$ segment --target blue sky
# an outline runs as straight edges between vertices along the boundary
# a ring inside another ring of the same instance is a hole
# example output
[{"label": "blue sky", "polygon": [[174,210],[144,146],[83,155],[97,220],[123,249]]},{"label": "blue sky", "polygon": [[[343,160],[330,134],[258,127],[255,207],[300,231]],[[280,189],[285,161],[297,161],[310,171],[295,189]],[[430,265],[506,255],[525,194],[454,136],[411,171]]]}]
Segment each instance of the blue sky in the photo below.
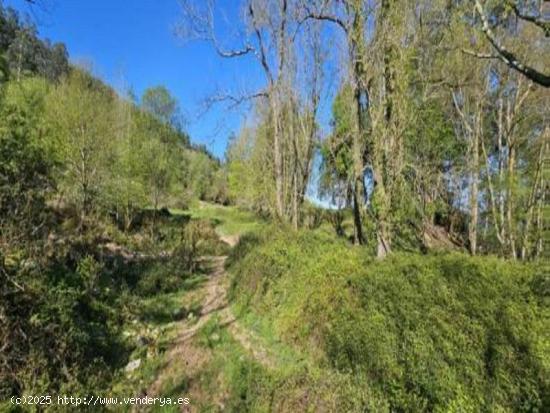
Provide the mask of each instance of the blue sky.
[{"label": "blue sky", "polygon": [[[4,5],[13,7],[23,13],[28,12],[37,25],[41,37],[66,44],[72,61],[92,61],[94,72],[117,89],[125,84],[129,85],[138,96],[148,87],[163,84],[177,97],[188,122],[186,127],[194,142],[205,144],[216,156],[223,157],[228,136],[233,132],[237,133],[246,109],[228,112],[221,105],[201,116],[204,98],[220,87],[237,89],[258,87],[264,81],[258,67],[250,59],[240,60],[220,59],[210,45],[203,42],[183,43],[173,32],[181,16],[178,0],[39,0],[39,6],[30,10],[29,5],[22,0],[4,0]],[[226,17],[229,21],[238,20],[239,0],[221,1]],[[223,25],[219,37],[231,37],[223,30],[228,30]]]}]

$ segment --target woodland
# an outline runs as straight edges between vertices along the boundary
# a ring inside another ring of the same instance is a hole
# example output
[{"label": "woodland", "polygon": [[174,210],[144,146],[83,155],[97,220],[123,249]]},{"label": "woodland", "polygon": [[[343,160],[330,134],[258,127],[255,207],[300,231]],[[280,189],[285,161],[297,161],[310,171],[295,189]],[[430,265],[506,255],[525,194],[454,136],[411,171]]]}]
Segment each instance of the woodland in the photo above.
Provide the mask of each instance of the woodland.
[{"label": "woodland", "polygon": [[[244,59],[261,72],[262,84],[239,89],[227,84],[204,97],[204,107],[248,112],[238,132],[229,138],[224,156],[219,158],[189,135],[178,99],[164,85],[151,85],[138,97],[129,87],[119,91],[95,74],[92,66],[72,62],[65,46],[40,37],[38,24],[0,1],[0,411],[395,412],[542,412],[550,410],[550,182],[550,3],[536,0],[243,0],[228,4],[211,0],[182,0],[174,35],[185,45],[198,43],[215,51],[220,60]],[[68,395],[189,397],[190,406],[60,406],[55,403],[15,405],[10,399],[46,394]],[[223,29],[222,7],[233,7],[241,18],[233,36]]]}]

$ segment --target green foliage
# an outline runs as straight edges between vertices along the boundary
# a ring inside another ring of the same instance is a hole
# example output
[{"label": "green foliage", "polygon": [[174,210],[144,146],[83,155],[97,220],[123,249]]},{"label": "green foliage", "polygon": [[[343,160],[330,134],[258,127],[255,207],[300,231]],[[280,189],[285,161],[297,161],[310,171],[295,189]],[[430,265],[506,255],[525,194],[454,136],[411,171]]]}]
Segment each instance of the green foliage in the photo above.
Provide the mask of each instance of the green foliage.
[{"label": "green foliage", "polygon": [[[443,108],[436,101],[420,102],[413,110],[415,121],[407,131],[405,141],[411,167],[406,170],[405,174],[406,188],[401,199],[401,203],[397,208],[407,217],[415,216],[416,224],[421,227],[423,221],[434,222],[434,216],[445,218],[451,213],[452,206],[448,199],[448,178],[446,174],[455,166],[463,160],[464,148],[456,138],[452,125]],[[407,203],[414,204],[414,211],[407,211]],[[401,229],[408,224],[399,216]]]},{"label": "green foliage", "polygon": [[241,308],[264,319],[285,342],[294,344],[317,360],[317,364],[357,379],[369,390],[371,399],[393,411],[543,411],[549,406],[548,353],[546,327],[550,312],[544,290],[534,287],[541,279],[534,266],[501,261],[495,258],[473,258],[459,254],[445,254],[428,256],[397,254],[383,261],[374,261],[363,251],[351,248],[324,235],[301,232],[293,236],[273,230],[274,235],[252,240],[237,247],[231,269],[233,273],[232,296]]},{"label": "green foliage", "polygon": [[144,110],[152,115],[165,124],[176,124],[178,120],[176,118],[178,109],[176,100],[170,93],[166,87],[162,86],[155,86],[157,87],[152,87],[145,90],[141,99],[141,106]]},{"label": "green foliage", "polygon": [[182,285],[184,281],[184,277],[177,271],[177,267],[168,265],[164,262],[160,262],[156,263],[152,263],[138,267],[139,275],[138,281],[136,287],[136,291],[139,295],[146,296],[152,296],[156,294],[160,294],[178,290]]},{"label": "green foliage", "polygon": [[275,183],[272,168],[273,157],[270,130],[266,118],[255,128],[243,128],[240,134],[229,143],[226,156],[227,160],[228,191],[230,200],[237,205],[255,212],[263,216],[267,216],[274,213]]},{"label": "green foliage", "polygon": [[[2,85],[0,104],[0,338],[2,349],[0,356],[0,398],[31,392],[105,392],[135,345],[121,331],[139,312],[139,301],[148,296],[187,288],[192,270],[197,269],[197,254],[222,251],[212,228],[200,226],[195,229],[195,248],[186,252],[184,261],[179,254],[170,255],[174,250],[180,252],[187,219],[153,220],[158,227],[152,236],[144,232],[132,234],[132,223],[148,204],[176,203],[183,186],[182,159],[205,154],[186,147],[181,133],[118,97],[101,82],[79,69],[73,69],[69,76],[52,85],[43,79],[27,77]],[[123,234],[109,222],[112,215],[116,220],[122,214]],[[112,237],[123,244],[110,249],[103,244]],[[133,255],[127,247],[147,247]],[[212,161],[205,168],[219,166]]]},{"label": "green foliage", "polygon": [[[197,221],[182,224],[178,220],[163,222],[160,229],[163,236],[161,248],[171,248],[170,252],[153,255],[140,252],[130,262],[123,252],[104,252],[97,242],[97,234],[89,233],[77,237],[73,235],[61,242],[43,245],[38,257],[28,255],[34,250],[29,240],[19,255],[12,254],[5,261],[6,250],[2,249],[0,257],[0,293],[3,298],[0,302],[0,337],[7,346],[1,356],[2,365],[0,393],[3,399],[15,394],[32,391],[51,392],[106,392],[136,345],[132,336],[126,334],[129,327],[133,330],[137,321],[149,324],[173,322],[187,315],[188,311],[199,312],[197,305],[182,310],[178,292],[192,287],[203,280],[190,271],[200,271],[198,254],[221,254],[220,244],[213,241],[214,231],[208,223]],[[187,242],[192,235],[195,248],[189,250]],[[175,233],[170,226],[179,229]]]},{"label": "green foliage", "polygon": [[[0,5],[0,55],[6,58],[0,57],[0,77],[10,71],[18,81],[24,76],[31,75],[37,75],[53,81],[67,73],[69,68],[67,51],[64,44],[60,43],[52,44],[48,41],[44,41],[38,38],[36,27],[27,19],[23,20],[13,8]],[[2,61],[9,70],[5,70]]]},{"label": "green foliage", "polygon": [[0,54],[0,86],[9,79],[9,70],[7,62],[3,54]]},{"label": "green foliage", "polygon": [[44,141],[49,132],[41,117],[44,110],[44,98],[47,92],[47,83],[37,79],[28,79],[16,84],[9,84],[6,88],[0,108],[0,224],[4,230],[3,235],[8,237],[8,227],[15,222],[19,224],[18,232],[24,232],[40,222],[43,217],[43,212],[46,192],[52,187],[50,173],[52,162],[44,145]]},{"label": "green foliage", "polygon": [[[343,207],[352,201],[350,200],[351,183],[353,178],[352,139],[354,131],[354,111],[349,109],[355,104],[352,87],[348,84],[344,84],[341,88],[336,96],[332,105],[332,134],[323,141],[320,150],[322,161],[320,168],[320,179],[319,192],[322,197],[329,197],[333,204],[339,207]],[[365,141],[363,144],[366,145],[366,137],[364,137]],[[363,122],[367,122],[366,118]]]},{"label": "green foliage", "polygon": [[76,272],[81,280],[86,292],[91,293],[97,286],[98,281],[102,270],[103,269],[103,265],[95,260],[92,256],[88,255],[78,262]]},{"label": "green foliage", "polygon": [[[312,363],[301,354],[288,347],[281,347],[281,343],[261,342],[254,342],[253,345],[269,351],[271,362],[251,356],[250,352],[245,350],[220,323],[220,319],[212,318],[199,330],[198,337],[199,344],[212,351],[212,357],[201,371],[199,378],[204,394],[197,402],[199,409],[208,411],[216,406],[221,393],[224,398],[224,410],[231,412],[276,412],[353,411],[361,411],[362,407],[369,406],[375,411],[380,411],[380,406],[372,400],[368,401],[368,396],[360,384],[337,372],[332,372],[320,368]],[[251,329],[258,324],[254,323],[247,329]],[[266,330],[271,331],[270,325]]]},{"label": "green foliage", "polygon": [[117,366],[124,357],[126,347],[120,336],[119,328],[121,320],[116,311],[113,298],[100,282],[103,267],[89,255],[77,262],[76,269],[67,263],[61,254],[47,264],[34,260],[31,265],[21,263],[2,269],[3,275],[18,281],[19,288],[11,291],[3,285],[2,293],[8,292],[7,301],[2,301],[3,324],[12,332],[3,338],[8,347],[2,356],[4,363],[0,370],[2,398],[28,390],[46,392],[55,389],[59,391],[77,391],[85,388],[99,390],[109,379],[112,372],[108,366]]},{"label": "green foliage", "polygon": [[52,143],[59,166],[58,179],[62,192],[86,215],[90,213],[102,191],[107,178],[108,167],[113,149],[113,141],[110,136],[110,128],[113,121],[111,108],[114,96],[107,94],[97,86],[94,80],[88,73],[75,69],[68,78],[64,79],[48,96],[47,106],[49,119],[55,132]]},{"label": "green foliage", "polygon": [[227,197],[225,186],[225,177],[222,170],[219,167],[219,163],[206,153],[199,152],[188,152],[185,157],[186,167],[184,174],[183,181],[185,182],[184,187],[188,194],[202,200],[222,203],[226,203]]},{"label": "green foliage", "polygon": [[[201,373],[201,381],[210,394],[214,395],[221,391],[219,376],[223,377],[222,385],[226,400],[224,400],[225,410],[229,412],[269,412],[270,399],[282,384],[284,379],[277,381],[273,375],[258,363],[250,358],[242,348],[232,339],[230,334],[221,325],[219,319],[213,317],[198,331],[198,344],[209,349],[215,350],[215,358],[209,362],[205,369]],[[208,396],[198,402],[204,410],[208,410],[214,406],[214,400]]]},{"label": "green foliage", "polygon": [[185,206],[194,198],[223,201],[225,176],[220,175],[219,163],[203,150],[188,147],[188,137],[173,125],[121,98],[112,90],[83,70],[74,68],[68,77],[64,78],[46,94],[46,113],[35,113],[51,132],[44,143],[51,151],[56,164],[55,179],[58,185],[58,197],[78,210],[83,222],[91,213],[110,213],[124,229],[128,231],[141,210],[148,206],[158,209],[167,205]]}]

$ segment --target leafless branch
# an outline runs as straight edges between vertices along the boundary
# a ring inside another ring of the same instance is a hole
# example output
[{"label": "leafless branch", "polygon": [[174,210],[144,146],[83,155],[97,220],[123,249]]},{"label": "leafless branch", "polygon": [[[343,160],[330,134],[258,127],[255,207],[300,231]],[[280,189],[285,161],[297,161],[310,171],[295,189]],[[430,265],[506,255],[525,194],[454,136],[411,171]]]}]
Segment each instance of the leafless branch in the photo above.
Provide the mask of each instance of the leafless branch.
[{"label": "leafless branch", "polygon": [[267,54],[265,46],[261,32],[256,21],[252,3],[249,3],[248,13],[252,23],[253,29],[259,45],[259,50],[255,54],[260,62],[266,74],[271,85],[275,82],[267,60]]},{"label": "leafless branch", "polygon": [[479,0],[474,0],[476,10],[480,17],[482,22],[482,30],[491,44],[499,54],[500,59],[506,64],[515,70],[519,72],[536,83],[545,87],[550,87],[550,75],[547,75],[537,70],[522,63],[513,53],[508,50],[498,41],[489,24],[487,17]]},{"label": "leafless branch", "polygon": [[246,43],[240,48],[228,50],[224,49],[216,37],[215,31],[214,14],[214,0],[206,0],[204,3],[204,9],[200,9],[196,7],[195,3],[189,0],[180,0],[184,22],[176,27],[176,32],[181,39],[188,40],[201,40],[210,42],[219,56],[226,58],[232,58],[246,55],[255,51],[254,47],[250,44]]},{"label": "leafless branch", "polygon": [[310,20],[311,19],[316,20],[327,21],[333,23],[337,25],[347,34],[349,29],[345,21],[333,14],[331,14],[326,11],[326,7],[328,4],[328,2],[324,2],[323,6],[319,10],[315,10],[311,9],[307,1],[303,2],[304,11],[305,11],[302,21]]},{"label": "leafless branch", "polygon": [[524,14],[520,9],[517,4],[517,3],[511,0],[507,0],[506,3],[513,11],[515,15],[519,18],[523,20],[534,24],[540,28],[544,31],[545,37],[550,37],[550,21],[544,19],[540,17],[529,15]]},{"label": "leafless branch", "polygon": [[480,53],[472,50],[466,49],[461,49],[462,53],[473,56],[480,59],[499,59],[499,56],[491,54],[484,53]]},{"label": "leafless branch", "polygon": [[259,98],[268,98],[268,93],[262,90],[262,91],[252,93],[248,94],[237,95],[223,92],[219,92],[206,98],[204,102],[205,108],[204,112],[209,111],[214,105],[222,103],[227,103],[229,104],[227,108],[231,110],[247,102],[249,102]]}]

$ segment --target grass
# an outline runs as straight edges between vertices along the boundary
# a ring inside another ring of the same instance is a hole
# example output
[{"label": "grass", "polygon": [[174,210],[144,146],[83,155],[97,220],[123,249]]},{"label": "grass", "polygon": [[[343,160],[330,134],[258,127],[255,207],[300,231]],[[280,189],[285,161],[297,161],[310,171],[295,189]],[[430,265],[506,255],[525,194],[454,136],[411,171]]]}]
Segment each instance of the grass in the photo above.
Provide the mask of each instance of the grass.
[{"label": "grass", "polygon": [[233,312],[239,315],[238,319],[240,324],[251,334],[254,345],[265,350],[271,363],[275,365],[279,368],[288,372],[297,371],[307,368],[313,368],[316,362],[311,358],[309,353],[304,352],[282,339],[273,328],[273,326],[266,318],[260,317],[255,312],[246,311],[244,308],[234,305]]},{"label": "grass", "polygon": [[[110,395],[114,397],[132,397],[143,393],[157,378],[165,368],[167,351],[173,346],[174,341],[177,337],[179,322],[192,317],[200,312],[203,299],[201,290],[197,288],[207,279],[203,273],[189,274],[177,284],[177,289],[165,292],[158,291],[153,295],[133,295],[129,300],[128,314],[123,333],[126,340],[133,349],[127,361],[140,359],[141,365],[132,372],[127,372],[123,369],[119,370],[113,380]],[[158,268],[158,277],[165,277],[173,275],[175,267],[166,262]],[[179,382],[175,378],[163,396],[175,395],[186,384]],[[166,411],[175,406],[155,406],[156,411]],[[179,377],[185,377],[182,371]],[[146,272],[140,276],[147,276]],[[126,410],[130,410],[129,405]]]},{"label": "grass", "polygon": [[[211,354],[210,360],[195,379],[200,382],[202,396],[195,407],[201,412],[225,411],[238,413],[245,412],[284,412],[355,411],[361,407],[356,403],[357,394],[363,393],[359,383],[351,383],[348,377],[340,373],[324,370],[304,357],[305,355],[278,341],[273,336],[271,340],[265,338],[271,336],[266,332],[266,337],[259,336],[258,344],[275,358],[275,364],[267,366],[256,359],[223,327],[219,325],[219,319],[213,318],[200,330],[196,342]],[[251,328],[250,319],[244,322]],[[351,396],[350,391],[356,392],[355,397]]]},{"label": "grass", "polygon": [[[163,383],[162,395],[178,395],[189,391],[193,382],[199,393],[191,403],[200,411],[256,412],[333,411],[419,412],[542,411],[548,407],[550,351],[546,329],[550,314],[545,294],[547,281],[535,266],[509,262],[489,257],[474,258],[456,253],[426,255],[397,253],[382,261],[374,260],[366,249],[355,248],[327,228],[321,227],[313,231],[287,232],[265,224],[252,215],[231,207],[199,203],[190,210],[173,212],[208,221],[223,235],[242,235],[241,241],[231,253],[228,263],[232,278],[230,297],[240,327],[247,332],[246,343],[238,332],[231,333],[215,316],[201,328],[194,341],[208,356],[200,371],[191,378],[179,366]],[[145,360],[128,388],[150,381],[163,366],[163,343],[169,343],[174,321],[199,308],[181,307],[179,293],[172,293],[142,301],[143,319],[162,331],[157,354],[152,357],[141,352],[134,355]],[[189,281],[191,287],[201,281],[199,277]],[[154,411],[171,411],[169,406]]]},{"label": "grass", "polygon": [[186,287],[175,292],[160,294],[147,298],[142,298],[136,304],[138,309],[134,321],[128,324],[124,333],[128,340],[136,343],[135,348],[128,360],[141,359],[140,367],[129,373],[121,370],[115,379],[111,390],[113,396],[126,397],[136,396],[153,382],[165,365],[165,352],[171,348],[178,331],[178,321],[188,317],[190,313],[197,314],[200,310],[201,297],[196,295],[194,289],[203,276],[196,276],[194,282],[190,282]]},{"label": "grass", "polygon": [[250,212],[244,211],[232,206],[226,206],[215,204],[207,203],[199,201],[192,206],[189,210],[183,210],[173,209],[169,211],[173,214],[186,214],[190,215],[192,219],[205,219],[210,221],[216,228],[217,232],[221,235],[225,235],[230,236],[235,235],[239,236],[260,229],[265,223],[260,220],[257,216]]},{"label": "grass", "polygon": [[190,301],[187,297],[191,294],[187,291],[203,282],[206,277],[198,275],[192,278],[194,282],[189,282],[179,291],[156,295],[152,297],[141,300],[139,304],[139,319],[147,323],[153,327],[160,327],[168,325],[172,322],[178,321],[189,316],[189,314],[198,314],[200,311],[200,301],[196,300]]},{"label": "grass", "polygon": [[[135,296],[131,311],[134,315],[134,320],[126,325],[124,334],[131,343],[141,341],[130,355],[129,360],[141,359],[141,366],[129,374],[122,369],[115,379],[112,388],[113,395],[125,396],[136,395],[148,388],[166,367],[166,352],[170,349],[177,334],[178,321],[189,318],[191,314],[199,314],[203,297],[198,288],[206,278],[204,274],[199,273],[185,277],[175,291],[158,292],[153,295]],[[262,224],[255,216],[232,207],[227,207],[199,202],[191,210],[171,210],[172,217],[162,229],[168,228],[170,223],[180,220],[207,221],[213,226],[219,235],[239,235],[258,229]],[[176,368],[168,377],[164,377],[160,394],[164,397],[179,396],[187,390],[189,379],[186,374],[183,362],[181,370]],[[164,278],[178,269],[165,263],[154,269],[154,276]],[[154,406],[151,411],[160,411],[164,412],[177,411],[177,406]]]}]

